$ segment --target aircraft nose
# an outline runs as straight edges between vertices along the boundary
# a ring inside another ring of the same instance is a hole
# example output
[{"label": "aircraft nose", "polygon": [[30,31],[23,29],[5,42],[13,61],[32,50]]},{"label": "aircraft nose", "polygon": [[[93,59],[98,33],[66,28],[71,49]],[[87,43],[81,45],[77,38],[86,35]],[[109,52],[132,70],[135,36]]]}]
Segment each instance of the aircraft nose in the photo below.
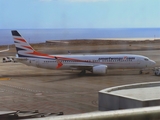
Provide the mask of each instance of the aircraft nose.
[{"label": "aircraft nose", "polygon": [[153,67],[156,65],[156,62],[152,60],[150,60],[150,64],[152,68]]}]

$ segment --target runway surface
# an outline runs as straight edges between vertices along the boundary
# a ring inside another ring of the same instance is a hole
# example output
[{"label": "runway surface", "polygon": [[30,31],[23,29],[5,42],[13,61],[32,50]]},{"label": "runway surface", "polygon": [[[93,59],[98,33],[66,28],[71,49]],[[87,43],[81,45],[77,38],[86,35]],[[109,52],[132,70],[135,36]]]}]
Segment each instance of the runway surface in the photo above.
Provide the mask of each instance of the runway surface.
[{"label": "runway surface", "polygon": [[[108,73],[104,76],[99,76],[93,75],[89,72],[84,76],[79,76],[78,73],[80,71],[63,70],[65,71],[51,70],[41,69],[33,67],[30,67],[20,63],[4,63],[0,62],[0,104],[0,111],[5,111],[10,110],[8,111],[23,110],[38,110],[41,112],[64,112],[64,114],[70,114],[90,112],[98,110],[98,91],[108,87],[120,85],[136,83],[147,82],[159,81],[159,77],[154,75],[151,70],[148,74],[147,72],[139,76],[139,71],[135,70],[108,70]],[[111,52],[114,53],[126,53],[139,54],[147,56],[157,62],[157,66],[160,65],[160,50],[152,50],[148,51],[139,51],[117,52]],[[14,55],[15,53],[10,51],[9,55]],[[2,61],[2,56],[8,55],[3,53],[0,58]]]}]

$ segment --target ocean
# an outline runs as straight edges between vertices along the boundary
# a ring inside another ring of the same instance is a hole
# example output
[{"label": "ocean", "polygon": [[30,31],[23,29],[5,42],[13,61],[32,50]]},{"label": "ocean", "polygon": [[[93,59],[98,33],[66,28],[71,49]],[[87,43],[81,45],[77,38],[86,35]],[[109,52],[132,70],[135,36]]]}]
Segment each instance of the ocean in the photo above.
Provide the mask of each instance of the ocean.
[{"label": "ocean", "polygon": [[[28,43],[37,43],[44,42],[47,40],[61,40],[80,39],[84,39],[101,38],[140,38],[160,38],[160,28],[128,28],[110,29],[103,29],[99,28],[99,29],[94,28],[94,29],[87,28],[85,29],[18,29],[19,33],[27,40],[30,42]],[[8,45],[13,44],[13,39],[11,34],[11,30],[7,29],[0,29],[0,45]]]}]

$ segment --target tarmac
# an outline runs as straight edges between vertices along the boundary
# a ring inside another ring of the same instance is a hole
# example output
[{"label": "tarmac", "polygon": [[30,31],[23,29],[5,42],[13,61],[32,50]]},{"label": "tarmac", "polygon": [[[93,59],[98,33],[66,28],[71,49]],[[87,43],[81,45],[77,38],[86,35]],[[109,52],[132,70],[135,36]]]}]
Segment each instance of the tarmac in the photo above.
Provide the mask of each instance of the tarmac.
[{"label": "tarmac", "polygon": [[[81,71],[63,70],[64,71],[55,70],[51,70],[43,69],[27,66],[18,62],[14,63],[13,62],[3,63],[0,61],[0,107],[0,111],[15,111],[20,110],[29,111],[38,110],[41,112],[55,113],[60,112],[64,112],[64,114],[70,114],[92,112],[98,110],[98,91],[110,87],[129,84],[146,82],[150,82],[159,81],[159,77],[154,75],[153,71],[148,72],[144,72],[144,73],[140,75],[138,70],[108,70],[106,75],[100,76],[94,75],[88,72],[85,76],[80,76],[77,74]],[[160,50],[146,50],[138,51],[134,50],[130,51],[126,50],[127,51],[116,51],[108,52],[113,54],[121,53],[138,54],[146,56],[156,61],[158,67],[160,64]],[[0,60],[5,56],[10,55],[15,55],[15,48],[11,47],[10,51],[5,53],[0,53]],[[103,54],[107,52],[105,50],[95,54]],[[75,49],[71,48],[73,52],[80,49],[73,47]],[[62,50],[60,46],[57,50]],[[91,50],[96,50],[94,45],[94,48]],[[89,46],[88,49],[92,49]],[[148,45],[154,47],[150,44]]]}]

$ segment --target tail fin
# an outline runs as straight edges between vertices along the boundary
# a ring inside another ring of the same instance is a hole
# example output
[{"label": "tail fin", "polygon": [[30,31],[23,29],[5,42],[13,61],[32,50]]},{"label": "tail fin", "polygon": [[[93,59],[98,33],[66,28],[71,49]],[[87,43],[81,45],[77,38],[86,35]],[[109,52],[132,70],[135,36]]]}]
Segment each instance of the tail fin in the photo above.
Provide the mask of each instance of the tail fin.
[{"label": "tail fin", "polygon": [[14,41],[14,42],[17,52],[18,57],[42,57],[51,58],[54,56],[50,56],[47,54],[45,54],[35,51],[30,45],[18,32],[19,31],[14,30],[12,31],[11,31]]},{"label": "tail fin", "polygon": [[15,45],[17,52],[18,56],[21,57],[23,56],[24,58],[24,53],[29,52],[34,52],[35,51],[30,45],[18,32],[19,31],[14,30],[10,32],[12,32],[12,37],[13,35]]}]

